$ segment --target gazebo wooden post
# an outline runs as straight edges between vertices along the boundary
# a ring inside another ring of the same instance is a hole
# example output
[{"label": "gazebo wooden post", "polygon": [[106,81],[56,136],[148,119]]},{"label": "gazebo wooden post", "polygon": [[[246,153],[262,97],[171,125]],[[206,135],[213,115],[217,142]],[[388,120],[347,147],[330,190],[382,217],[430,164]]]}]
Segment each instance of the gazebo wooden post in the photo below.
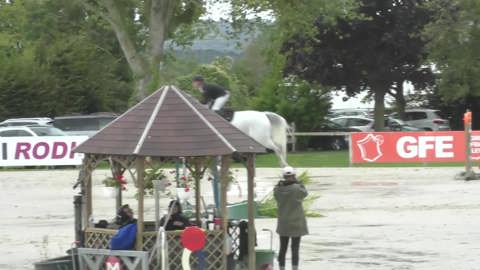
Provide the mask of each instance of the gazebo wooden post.
[{"label": "gazebo wooden post", "polygon": [[[221,159],[221,166],[220,175],[221,189],[220,204],[220,208],[223,232],[225,239],[228,235],[228,223],[227,202],[228,204],[227,195],[228,179],[229,173],[229,169],[231,160],[231,156],[227,155],[223,155]],[[224,250],[225,255],[229,247],[227,241],[224,241]]]},{"label": "gazebo wooden post", "polygon": [[201,182],[201,172],[202,168],[200,160],[196,159],[192,159],[194,162],[194,171],[190,173],[192,173],[194,178],[195,184],[195,206],[196,214],[195,212],[197,226],[201,227]]},{"label": "gazebo wooden post", "polygon": [[90,219],[92,215],[93,210],[92,181],[93,159],[91,155],[85,155],[84,160],[84,165],[85,173],[86,173],[83,180],[84,182],[84,196],[85,214],[83,218],[84,222],[85,228],[89,228]]},{"label": "gazebo wooden post", "polygon": [[145,158],[140,156],[136,158],[137,183],[138,199],[137,227],[136,246],[136,250],[141,251],[143,250],[143,242],[144,220],[144,164]]},{"label": "gazebo wooden post", "polygon": [[248,191],[248,269],[256,269],[255,239],[256,234],[255,225],[255,212],[254,189],[255,165],[255,154],[249,153],[247,156],[247,169]]},{"label": "gazebo wooden post", "polygon": [[[110,159],[110,164],[112,173],[112,177],[116,178],[116,177],[120,176],[122,172],[122,168],[120,163],[116,162],[111,158]],[[120,209],[122,205],[122,188],[120,187],[116,188],[118,189],[116,197],[116,210]]]}]

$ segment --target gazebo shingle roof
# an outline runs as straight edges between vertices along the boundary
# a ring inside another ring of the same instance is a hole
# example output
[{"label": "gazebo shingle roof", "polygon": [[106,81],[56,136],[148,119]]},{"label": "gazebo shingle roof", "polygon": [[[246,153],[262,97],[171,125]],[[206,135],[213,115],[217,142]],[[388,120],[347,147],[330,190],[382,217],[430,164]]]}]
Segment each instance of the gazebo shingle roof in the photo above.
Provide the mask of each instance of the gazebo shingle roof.
[{"label": "gazebo shingle roof", "polygon": [[236,152],[245,153],[260,153],[265,152],[265,148],[253,139],[239,130],[214,112],[204,107],[194,98],[173,86],[164,86],[136,105],[89,139],[76,148],[75,152],[95,154],[130,155],[162,157],[224,155]]}]

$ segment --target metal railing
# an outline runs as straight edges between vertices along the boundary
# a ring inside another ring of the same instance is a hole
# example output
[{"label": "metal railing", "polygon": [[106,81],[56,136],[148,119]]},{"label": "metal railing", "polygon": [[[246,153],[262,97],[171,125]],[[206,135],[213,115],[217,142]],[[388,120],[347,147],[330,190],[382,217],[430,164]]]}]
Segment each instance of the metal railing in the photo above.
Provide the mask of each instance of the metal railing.
[{"label": "metal railing", "polygon": [[[113,270],[117,269],[134,270],[148,270],[148,253],[143,251],[121,251],[101,249],[83,248],[78,248],[77,252],[79,260],[79,265],[81,270],[85,269],[94,270],[102,270],[106,269]],[[117,257],[119,260],[118,264],[113,265],[106,262],[107,258],[111,256]],[[121,262],[122,266],[119,265]]]}]

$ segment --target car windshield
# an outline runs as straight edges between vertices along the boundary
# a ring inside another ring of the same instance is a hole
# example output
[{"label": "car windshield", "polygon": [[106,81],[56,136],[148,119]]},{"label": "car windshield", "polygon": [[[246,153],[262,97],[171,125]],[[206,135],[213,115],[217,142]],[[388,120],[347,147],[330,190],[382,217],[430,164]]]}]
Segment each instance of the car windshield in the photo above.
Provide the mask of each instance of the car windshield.
[{"label": "car windshield", "polygon": [[343,127],[338,124],[329,120],[325,120],[323,125],[325,128],[336,129],[340,129]]},{"label": "car windshield", "polygon": [[46,126],[44,127],[31,127],[29,128],[39,136],[65,136],[66,134],[58,128]]},{"label": "car windshield", "polygon": [[434,111],[434,112],[438,117],[442,119],[446,119],[448,118],[446,114],[438,110]]},{"label": "car windshield", "polygon": [[53,125],[61,130],[69,132],[74,131],[95,131],[99,130],[115,119],[115,117],[104,116],[100,117],[82,117],[74,118],[76,117],[66,118],[59,118],[54,120]]},{"label": "car windshield", "polygon": [[395,125],[403,126],[407,126],[406,122],[402,121],[404,120],[396,119],[390,119],[389,121]]}]

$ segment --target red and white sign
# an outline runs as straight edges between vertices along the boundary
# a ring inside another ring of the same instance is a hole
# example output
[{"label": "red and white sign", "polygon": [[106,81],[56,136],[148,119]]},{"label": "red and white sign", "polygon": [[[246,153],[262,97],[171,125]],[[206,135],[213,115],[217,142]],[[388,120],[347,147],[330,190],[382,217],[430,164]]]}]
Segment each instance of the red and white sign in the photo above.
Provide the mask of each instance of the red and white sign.
[{"label": "red and white sign", "polygon": [[471,139],[471,156],[472,160],[476,161],[480,160],[480,132],[473,132]]},{"label": "red and white sign", "polygon": [[79,165],[82,163],[83,155],[72,152],[74,148],[89,138],[86,136],[52,136],[50,137],[6,137],[0,138],[0,167],[23,166],[50,166],[73,165]]},{"label": "red and white sign", "polygon": [[108,256],[105,261],[105,270],[123,270],[123,268],[121,262],[119,258],[114,256]]},{"label": "red and white sign", "polygon": [[[352,163],[395,163],[438,162],[463,162],[466,160],[465,141],[465,133],[460,131],[446,131],[444,132],[389,132],[355,133],[352,134],[350,147]],[[473,132],[472,137],[472,160],[480,160],[480,132]]]}]

